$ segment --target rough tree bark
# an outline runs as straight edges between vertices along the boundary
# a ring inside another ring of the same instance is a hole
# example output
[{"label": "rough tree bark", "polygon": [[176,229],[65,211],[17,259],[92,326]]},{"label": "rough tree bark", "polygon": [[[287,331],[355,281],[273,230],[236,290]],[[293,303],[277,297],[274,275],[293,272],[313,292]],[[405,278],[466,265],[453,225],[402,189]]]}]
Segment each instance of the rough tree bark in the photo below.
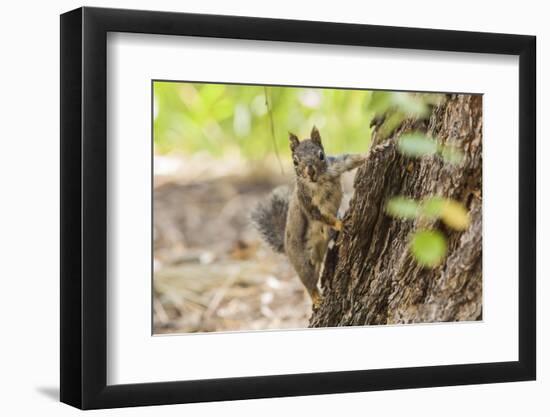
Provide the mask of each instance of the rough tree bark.
[{"label": "rough tree bark", "polygon": [[[324,301],[312,314],[309,326],[317,327],[468,320],[481,320],[482,314],[482,97],[469,95],[449,95],[445,102],[434,108],[429,119],[420,121],[406,121],[387,139],[375,130],[370,155],[366,163],[358,170],[355,180],[355,193],[344,219],[345,229],[337,238],[334,247],[328,251],[321,279]],[[436,195],[452,198],[463,203],[470,213],[471,223],[466,231],[458,232],[448,228],[439,221],[426,224],[426,220],[401,220],[388,216],[384,211],[386,200],[399,195],[420,199],[427,196]],[[413,130],[422,130],[442,143],[461,147],[466,157],[459,165],[445,164],[439,157],[410,158],[402,155],[395,149],[398,136]],[[420,267],[408,250],[409,235],[414,231],[425,226],[441,229],[448,238],[448,252],[443,264],[432,269]]]}]

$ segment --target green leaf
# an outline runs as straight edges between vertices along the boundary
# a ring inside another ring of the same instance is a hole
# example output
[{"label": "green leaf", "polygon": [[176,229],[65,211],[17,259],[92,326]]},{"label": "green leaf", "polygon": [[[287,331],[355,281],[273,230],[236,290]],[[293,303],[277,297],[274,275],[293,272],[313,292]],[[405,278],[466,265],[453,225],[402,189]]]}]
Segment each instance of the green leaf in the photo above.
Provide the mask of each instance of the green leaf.
[{"label": "green leaf", "polygon": [[391,93],[387,92],[379,91],[374,91],[371,96],[369,104],[369,109],[373,111],[377,114],[382,114],[386,112],[392,104]]},{"label": "green leaf", "polygon": [[445,162],[453,164],[459,164],[463,161],[464,157],[464,156],[463,152],[459,149],[455,147],[451,146],[441,146],[440,153]]},{"label": "green leaf", "polygon": [[390,215],[394,217],[405,219],[413,219],[417,216],[419,209],[418,203],[414,200],[409,198],[403,197],[394,197],[389,200],[386,205],[386,212]]},{"label": "green leaf", "polygon": [[388,112],[389,115],[386,117],[381,127],[381,133],[382,137],[386,138],[401,124],[405,117],[402,113],[398,112]]},{"label": "green leaf", "polygon": [[398,144],[398,148],[400,152],[408,156],[417,157],[428,155],[432,155],[436,153],[438,147],[437,142],[423,134],[419,133],[409,133],[411,134],[406,134],[400,137]]},{"label": "green leaf", "polygon": [[434,230],[426,230],[422,231],[419,231],[413,234],[411,240],[411,250],[415,258],[420,265],[428,267],[434,267],[440,264],[446,255],[447,249],[447,244],[446,239],[441,232]]},{"label": "green leaf", "polygon": [[441,197],[433,197],[426,199],[422,202],[421,209],[422,214],[430,218],[440,218],[442,214],[444,206],[446,200]]},{"label": "green leaf", "polygon": [[422,100],[425,104],[428,104],[434,106],[438,106],[442,104],[445,100],[445,94],[429,93],[421,93],[420,96]]},{"label": "green leaf", "polygon": [[412,95],[413,94],[400,92],[401,93],[392,93],[392,96],[391,96],[393,104],[402,112],[412,116],[418,118],[426,117],[428,113],[428,106],[424,102],[421,97]]},{"label": "green leaf", "polygon": [[455,200],[439,197],[430,197],[432,198],[425,199],[422,204],[420,210],[423,215],[430,218],[440,218],[448,226],[459,231],[466,230],[470,224],[470,217],[466,208],[459,202]]}]

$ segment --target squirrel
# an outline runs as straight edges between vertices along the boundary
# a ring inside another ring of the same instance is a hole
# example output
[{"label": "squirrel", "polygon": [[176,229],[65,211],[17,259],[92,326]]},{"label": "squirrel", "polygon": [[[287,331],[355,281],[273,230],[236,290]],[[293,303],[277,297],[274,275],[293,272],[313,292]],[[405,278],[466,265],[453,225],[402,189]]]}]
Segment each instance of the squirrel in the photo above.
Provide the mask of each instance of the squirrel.
[{"label": "squirrel", "polygon": [[300,141],[296,135],[289,133],[289,139],[295,173],[294,186],[281,186],[272,191],[267,201],[259,203],[252,213],[252,221],[264,239],[273,250],[286,255],[309,294],[315,309],[322,303],[322,297],[317,286],[321,269],[330,239],[330,230],[341,231],[343,226],[337,215],[342,199],[341,175],[345,172],[356,168],[366,159],[366,155],[354,154],[346,154],[335,156],[326,156],[318,129],[314,126],[308,139]]}]

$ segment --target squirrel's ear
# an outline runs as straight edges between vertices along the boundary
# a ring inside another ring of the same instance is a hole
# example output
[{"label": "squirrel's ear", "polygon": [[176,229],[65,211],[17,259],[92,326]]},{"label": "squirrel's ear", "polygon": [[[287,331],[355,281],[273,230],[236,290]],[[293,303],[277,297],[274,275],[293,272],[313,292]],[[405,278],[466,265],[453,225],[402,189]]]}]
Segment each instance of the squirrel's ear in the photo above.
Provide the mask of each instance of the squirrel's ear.
[{"label": "squirrel's ear", "polygon": [[290,132],[289,131],[289,136],[290,148],[293,153],[298,146],[300,142],[297,136]]},{"label": "squirrel's ear", "polygon": [[321,138],[320,134],[318,130],[314,125],[313,127],[310,135],[310,139],[314,142],[321,146],[322,146]]}]

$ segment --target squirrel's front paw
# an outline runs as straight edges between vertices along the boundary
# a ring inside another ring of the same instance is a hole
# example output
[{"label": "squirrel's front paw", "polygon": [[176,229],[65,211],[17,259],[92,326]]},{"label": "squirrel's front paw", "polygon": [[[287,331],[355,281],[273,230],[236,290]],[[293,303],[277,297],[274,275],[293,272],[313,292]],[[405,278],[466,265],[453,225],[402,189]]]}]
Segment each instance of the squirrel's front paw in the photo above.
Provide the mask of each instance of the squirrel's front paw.
[{"label": "squirrel's front paw", "polygon": [[343,225],[341,220],[337,219],[334,223],[332,227],[333,229],[337,231],[341,231],[343,229]]},{"label": "squirrel's front paw", "polygon": [[319,309],[319,308],[323,301],[323,298],[321,294],[317,291],[312,295],[312,308],[315,310]]}]

